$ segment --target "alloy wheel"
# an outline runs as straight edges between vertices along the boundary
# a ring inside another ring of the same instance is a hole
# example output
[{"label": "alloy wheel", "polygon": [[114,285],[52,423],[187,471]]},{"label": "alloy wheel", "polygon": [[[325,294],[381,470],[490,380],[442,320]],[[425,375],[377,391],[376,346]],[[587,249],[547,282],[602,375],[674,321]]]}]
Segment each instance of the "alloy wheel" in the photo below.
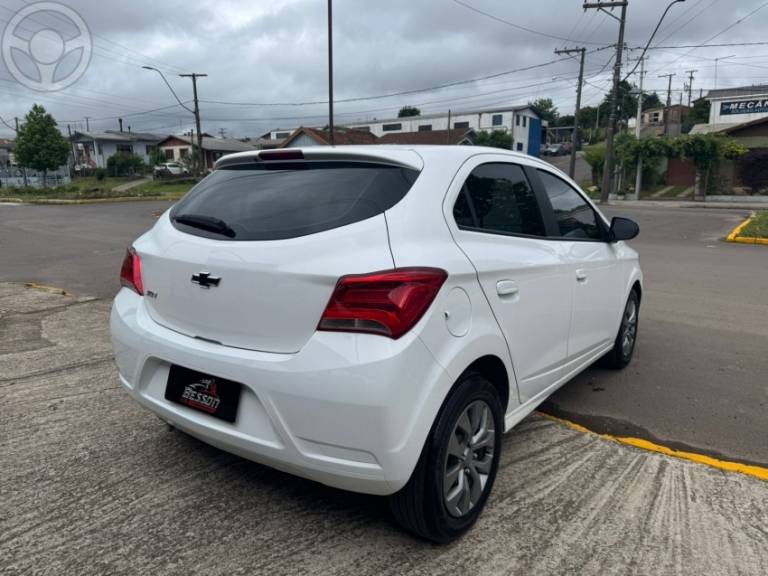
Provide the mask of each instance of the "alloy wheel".
[{"label": "alloy wheel", "polygon": [[449,514],[454,517],[462,517],[472,510],[478,503],[483,495],[497,450],[494,418],[490,407],[484,400],[478,400],[471,403],[463,410],[456,423],[450,438],[444,466],[443,489],[444,503]]},{"label": "alloy wheel", "polygon": [[628,303],[624,315],[624,327],[622,341],[622,354],[625,359],[629,357],[633,350],[637,333],[637,322],[638,318],[637,309],[637,305],[634,299],[631,299]]}]

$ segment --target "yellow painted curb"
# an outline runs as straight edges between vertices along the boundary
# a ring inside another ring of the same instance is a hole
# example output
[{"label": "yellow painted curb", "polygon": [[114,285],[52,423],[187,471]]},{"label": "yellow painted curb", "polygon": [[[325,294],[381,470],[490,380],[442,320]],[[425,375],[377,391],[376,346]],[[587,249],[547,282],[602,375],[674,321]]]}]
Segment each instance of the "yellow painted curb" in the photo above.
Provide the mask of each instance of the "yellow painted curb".
[{"label": "yellow painted curb", "polygon": [[668,456],[690,461],[729,472],[735,472],[768,481],[768,468],[717,459],[706,455],[690,452],[680,451],[639,438],[614,436],[609,434],[600,434],[592,431],[585,427],[570,421],[537,411],[540,416],[563,425],[577,431],[596,435],[607,440],[645,450],[663,454]]},{"label": "yellow painted curb", "polygon": [[741,232],[752,220],[754,216],[753,215],[733,229],[726,239],[729,242],[748,244],[753,244],[768,245],[768,238],[744,237],[738,236]]}]

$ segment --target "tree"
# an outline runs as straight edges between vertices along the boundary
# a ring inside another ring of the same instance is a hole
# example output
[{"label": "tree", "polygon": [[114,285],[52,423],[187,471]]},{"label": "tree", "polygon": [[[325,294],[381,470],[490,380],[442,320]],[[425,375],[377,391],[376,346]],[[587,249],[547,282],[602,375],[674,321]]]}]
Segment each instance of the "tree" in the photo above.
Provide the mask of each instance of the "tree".
[{"label": "tree", "polygon": [[643,101],[642,110],[644,111],[657,108],[663,107],[663,104],[660,99],[656,91],[651,93],[644,93],[643,97]]},{"label": "tree", "polygon": [[513,142],[511,134],[506,132],[496,130],[498,131],[481,131],[476,138],[475,145],[482,146],[486,146],[506,149],[508,150],[512,149]]},{"label": "tree", "polygon": [[558,111],[551,98],[540,98],[528,104],[541,119],[554,125],[556,122],[559,115]]},{"label": "tree", "polygon": [[47,176],[48,171],[55,170],[67,163],[70,153],[70,145],[58,129],[54,118],[41,105],[34,105],[29,113],[25,116],[25,120],[18,130],[15,153],[18,164],[23,167],[32,169],[43,173],[43,186],[46,186]]},{"label": "tree", "polygon": [[585,149],[584,158],[591,168],[592,182],[594,186],[599,186],[602,179],[604,169],[605,157],[605,144],[599,144],[597,145],[590,146]]},{"label": "tree", "polygon": [[744,146],[732,140],[727,140],[721,136],[710,134],[700,134],[692,135],[681,135],[670,143],[670,153],[681,158],[691,160],[696,166],[696,176],[694,197],[703,199],[709,186],[710,176],[713,169],[718,163],[721,158],[735,159],[749,152]]},{"label": "tree", "polygon": [[699,98],[693,102],[692,108],[690,113],[693,124],[704,124],[709,123],[711,105],[710,101],[704,98]]},{"label": "tree", "polygon": [[419,108],[412,106],[406,105],[401,108],[398,113],[398,118],[413,117],[422,115]]},{"label": "tree", "polygon": [[149,158],[149,162],[150,166],[156,166],[165,163],[167,160],[165,156],[164,151],[156,147],[152,147],[150,151]]}]

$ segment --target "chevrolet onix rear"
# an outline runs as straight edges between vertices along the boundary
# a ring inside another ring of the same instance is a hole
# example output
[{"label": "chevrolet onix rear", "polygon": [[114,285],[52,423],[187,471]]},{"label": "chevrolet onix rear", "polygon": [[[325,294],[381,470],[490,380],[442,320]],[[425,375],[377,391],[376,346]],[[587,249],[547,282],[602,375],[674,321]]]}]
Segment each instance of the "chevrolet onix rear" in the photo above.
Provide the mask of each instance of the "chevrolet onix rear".
[{"label": "chevrolet onix rear", "polygon": [[[533,228],[519,219],[538,217],[544,235],[553,222],[533,211],[543,184],[531,166],[515,168],[526,183],[499,184],[497,173],[507,162],[536,163],[516,155],[448,149],[349,148],[253,152],[230,155],[127,250],[121,273],[122,288],[115,300],[111,317],[113,344],[121,381],[133,398],[174,426],[213,445],[258,462],[340,488],[390,496],[394,515],[409,530],[441,543],[459,536],[474,523],[488,496],[498,467],[501,433],[519,421],[560,384],[608,351],[629,362],[636,332],[639,294],[632,300],[630,276],[640,277],[634,253],[610,235],[612,229],[589,202],[569,207],[569,235],[588,211],[597,219],[588,231],[604,235],[601,246],[614,245],[616,273],[601,280],[611,294],[597,294],[587,303],[601,324],[590,331],[591,348],[556,357],[570,333],[574,289],[552,270],[563,271],[576,250],[558,252],[557,243],[545,241],[546,250],[518,244],[495,252],[476,243],[483,218],[498,228],[507,217],[511,226],[521,226],[523,245]],[[541,314],[547,326],[530,326],[520,363],[516,383],[505,317],[524,296],[536,305],[552,298]],[[483,216],[503,194],[519,195],[519,208],[508,201],[499,214]],[[510,275],[507,259],[522,272],[513,278],[493,278],[493,295],[485,288],[486,275]],[[586,262],[576,272],[605,271],[605,264]],[[541,346],[540,363],[530,358],[534,346]],[[477,187],[477,198],[467,197],[470,184]],[[597,250],[582,251],[592,259]]]}]

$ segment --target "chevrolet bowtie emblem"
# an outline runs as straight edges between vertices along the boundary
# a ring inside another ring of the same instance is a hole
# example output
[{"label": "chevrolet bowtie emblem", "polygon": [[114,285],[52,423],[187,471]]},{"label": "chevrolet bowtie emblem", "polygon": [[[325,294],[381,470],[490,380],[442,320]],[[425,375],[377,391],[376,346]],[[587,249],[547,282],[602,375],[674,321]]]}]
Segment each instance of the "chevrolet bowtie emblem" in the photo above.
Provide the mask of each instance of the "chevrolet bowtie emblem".
[{"label": "chevrolet bowtie emblem", "polygon": [[207,271],[192,275],[191,282],[197,284],[201,287],[206,289],[210,289],[212,287],[218,287],[221,281],[221,277],[215,277],[211,276]]}]

